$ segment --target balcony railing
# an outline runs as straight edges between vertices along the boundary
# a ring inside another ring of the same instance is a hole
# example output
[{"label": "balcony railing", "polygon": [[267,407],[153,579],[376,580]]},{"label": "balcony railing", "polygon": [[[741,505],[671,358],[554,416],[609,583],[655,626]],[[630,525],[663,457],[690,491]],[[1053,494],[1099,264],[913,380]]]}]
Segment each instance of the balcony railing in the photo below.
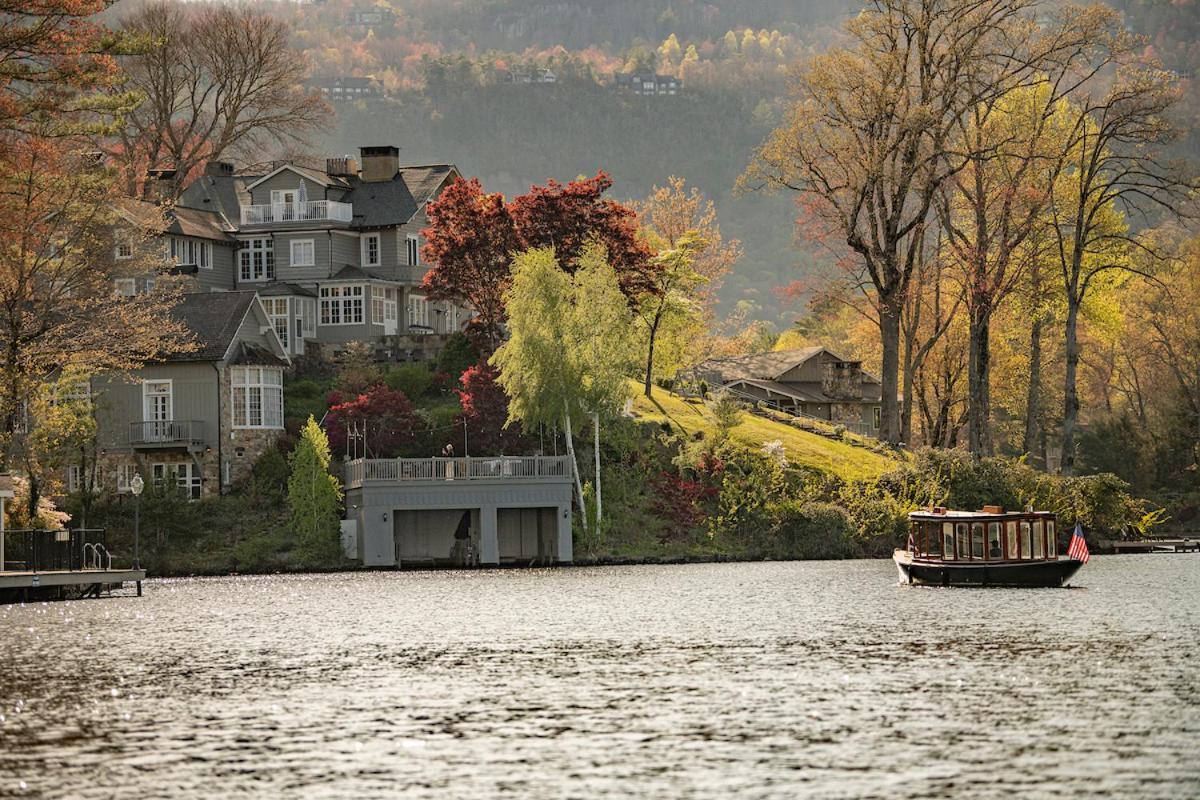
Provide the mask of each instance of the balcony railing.
[{"label": "balcony railing", "polygon": [[539,480],[561,481],[571,479],[571,463],[568,456],[498,456],[492,457],[438,458],[414,459],[407,458],[389,459],[358,459],[346,462],[346,488],[357,488],[369,482],[418,482],[460,480],[516,481]]},{"label": "balcony railing", "polygon": [[204,445],[204,422],[194,420],[160,420],[160,421],[131,422],[130,444],[134,446],[152,447],[183,446],[198,447]]},{"label": "balcony railing", "polygon": [[254,225],[299,222],[322,221],[332,221],[348,223],[352,221],[352,204],[326,200],[250,205],[241,207],[241,221],[243,225]]}]

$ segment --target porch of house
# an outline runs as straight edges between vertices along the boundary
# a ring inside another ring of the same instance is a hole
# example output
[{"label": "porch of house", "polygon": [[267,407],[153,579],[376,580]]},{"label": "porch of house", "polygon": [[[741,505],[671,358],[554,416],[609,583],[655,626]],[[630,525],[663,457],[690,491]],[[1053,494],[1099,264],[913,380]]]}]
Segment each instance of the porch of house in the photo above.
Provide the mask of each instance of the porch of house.
[{"label": "porch of house", "polygon": [[347,556],[372,567],[454,566],[458,567],[568,563],[573,560],[571,532],[572,473],[568,456],[502,456],[482,457],[406,459],[361,459],[345,462],[346,518],[343,523],[343,545]]}]

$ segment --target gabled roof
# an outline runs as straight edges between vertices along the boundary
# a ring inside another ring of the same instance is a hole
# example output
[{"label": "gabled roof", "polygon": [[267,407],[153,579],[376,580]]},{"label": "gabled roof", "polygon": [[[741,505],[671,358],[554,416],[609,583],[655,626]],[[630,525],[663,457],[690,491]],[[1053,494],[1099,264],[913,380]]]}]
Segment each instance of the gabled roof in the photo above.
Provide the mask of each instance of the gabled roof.
[{"label": "gabled roof", "polygon": [[720,357],[707,360],[699,365],[696,369],[702,372],[719,372],[727,382],[738,379],[755,379],[775,381],[788,371],[806,362],[827,349],[820,346],[806,348],[737,356]]},{"label": "gabled roof", "polygon": [[346,265],[332,277],[332,280],[371,280],[375,278],[358,267],[351,265]]},{"label": "gabled roof", "polygon": [[[256,307],[261,314],[261,306],[254,291],[235,291],[231,292],[190,293],[183,296],[181,300],[171,311],[171,316],[184,325],[194,338],[197,348],[191,352],[172,354],[164,359],[165,363],[216,362],[225,359],[238,343],[237,334],[247,316]],[[279,349],[279,353],[272,354],[271,358],[278,359],[284,353],[276,337],[273,342]],[[268,332],[274,337],[274,330]]]},{"label": "gabled roof", "polygon": [[275,176],[284,171],[290,171],[301,177],[327,187],[347,188],[349,184],[347,180],[339,176],[333,176],[321,171],[289,163],[283,165],[256,179],[246,185],[247,190],[251,190],[259,184]]},{"label": "gabled roof", "polygon": [[237,240],[227,231],[220,214],[215,211],[209,211],[177,206],[167,212],[168,221],[167,232],[188,236],[226,242],[232,242]]},{"label": "gabled roof", "polygon": [[452,175],[457,175],[457,170],[455,166],[450,164],[434,164],[436,165],[401,166],[400,174],[418,206],[421,206],[430,201],[442,185]]},{"label": "gabled roof", "polygon": [[187,186],[176,203],[176,208],[189,208],[216,213],[227,230],[235,230],[240,226],[241,216],[240,207],[251,203],[251,197],[247,187],[249,183],[258,180],[258,175],[221,175],[217,176],[203,175]]},{"label": "gabled roof", "polygon": [[372,228],[403,224],[407,222],[416,214],[419,207],[405,181],[394,179],[387,181],[362,182],[356,179],[350,192],[343,198],[343,202],[352,203],[355,227]]}]

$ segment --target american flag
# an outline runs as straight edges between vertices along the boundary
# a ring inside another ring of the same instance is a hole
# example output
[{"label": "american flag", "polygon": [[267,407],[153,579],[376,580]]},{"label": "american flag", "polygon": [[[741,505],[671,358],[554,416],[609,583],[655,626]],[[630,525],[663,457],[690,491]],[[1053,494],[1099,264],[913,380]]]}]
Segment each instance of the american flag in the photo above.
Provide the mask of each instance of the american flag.
[{"label": "american flag", "polygon": [[1067,555],[1071,558],[1086,564],[1090,557],[1089,551],[1079,523],[1077,522],[1068,547]]}]

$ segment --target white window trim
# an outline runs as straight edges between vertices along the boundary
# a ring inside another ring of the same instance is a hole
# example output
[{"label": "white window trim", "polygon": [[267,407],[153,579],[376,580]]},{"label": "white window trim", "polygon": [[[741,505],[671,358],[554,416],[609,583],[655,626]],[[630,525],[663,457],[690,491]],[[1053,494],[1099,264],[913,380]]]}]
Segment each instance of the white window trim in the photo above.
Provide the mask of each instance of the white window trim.
[{"label": "white window trim", "polygon": [[174,419],[173,396],[173,379],[147,379],[142,381],[142,398],[143,402],[142,411],[143,422],[153,422],[162,420],[154,420],[150,418],[150,410],[149,399],[151,395],[149,391],[149,386],[157,384],[164,384],[169,388],[166,393],[167,401],[167,417],[165,421],[170,421]]},{"label": "white window trim", "polygon": [[[297,239],[290,241],[289,265],[293,266],[315,266],[315,239]],[[297,259],[297,245],[307,246],[309,252],[307,260],[303,261]]]},{"label": "white window trim", "polygon": [[[116,260],[132,260],[134,256],[133,244],[129,241],[118,241],[114,249],[114,256]],[[123,255],[123,250],[126,251]]]},{"label": "white window trim", "polygon": [[[381,237],[379,233],[367,233],[361,235],[360,241],[361,259],[362,266],[369,267],[380,266],[382,262],[381,241]],[[369,244],[372,240],[375,244],[375,261],[369,260]]]},{"label": "white window trim", "polygon": [[419,236],[410,234],[406,236],[406,253],[409,265],[417,267],[420,263],[420,253]]},{"label": "white window trim", "polygon": [[[352,325],[360,325],[368,323],[370,313],[369,304],[371,283],[348,283],[346,284],[323,284],[318,288],[317,325],[321,327],[330,327]],[[321,317],[322,304],[326,302],[339,305],[338,322],[323,322]],[[344,313],[346,299],[357,302],[360,307],[361,318],[357,320],[346,320]],[[358,288],[360,294],[347,296],[342,293],[335,297],[326,297],[323,293],[331,289],[348,290]]]},{"label": "white window trim", "polygon": [[[274,241],[272,237],[254,237],[241,240],[242,245],[237,252],[236,274],[238,282],[253,283],[267,282],[275,279],[274,246]],[[262,253],[262,269],[261,274],[256,273],[254,263],[254,253]],[[248,276],[243,274],[242,265],[243,256],[247,259],[247,265],[249,269]],[[259,248],[254,247],[255,242],[262,242],[263,246]],[[270,265],[268,270],[267,257],[270,253]]]},{"label": "white window trim", "polygon": [[[261,366],[239,366],[230,368],[230,401],[232,428],[237,429],[254,429],[283,430],[284,409],[283,400],[283,371],[281,367]],[[249,394],[251,389],[257,389],[260,393],[260,407],[262,418],[262,424],[255,425],[249,424]],[[268,390],[278,390],[278,424],[267,424],[268,417],[266,399]],[[244,421],[248,424],[239,424],[238,415],[237,392],[239,388],[247,390]],[[262,380],[261,375],[268,370],[278,375],[278,384],[268,384]],[[257,370],[261,378],[255,383],[250,382],[250,370]],[[245,382],[239,384],[236,380],[239,371],[246,375]]]}]

